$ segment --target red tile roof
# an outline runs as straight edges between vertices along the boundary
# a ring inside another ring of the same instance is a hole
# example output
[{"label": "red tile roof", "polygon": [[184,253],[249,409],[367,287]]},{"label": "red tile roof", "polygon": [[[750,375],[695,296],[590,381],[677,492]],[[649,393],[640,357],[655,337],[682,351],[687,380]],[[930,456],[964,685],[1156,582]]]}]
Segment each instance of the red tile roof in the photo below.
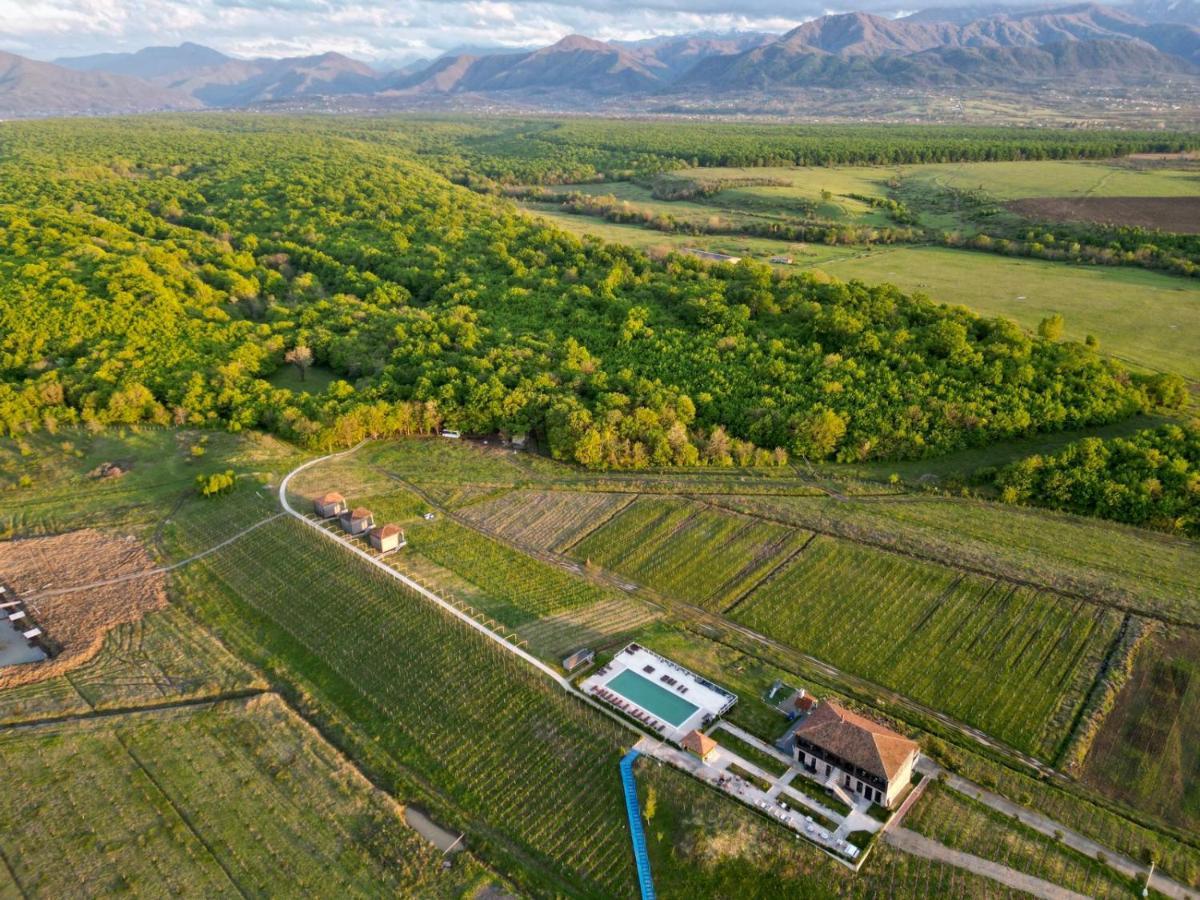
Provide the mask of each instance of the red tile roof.
[{"label": "red tile roof", "polygon": [[681,746],[685,749],[693,752],[702,757],[713,751],[717,746],[717,742],[708,736],[697,730],[693,730],[684,737],[681,742]]},{"label": "red tile roof", "polygon": [[794,702],[795,708],[804,712],[808,712],[816,705],[817,701],[809,695],[797,698]]},{"label": "red tile roof", "polygon": [[377,538],[383,538],[403,534],[402,529],[397,525],[389,523],[385,525],[376,527],[371,530],[371,534]]},{"label": "red tile roof", "polygon": [[345,500],[344,496],[335,491],[331,491],[324,494],[319,500],[324,504],[329,504],[333,503],[344,502]]},{"label": "red tile roof", "polygon": [[920,750],[917,743],[872,720],[854,713],[831,701],[818,705],[795,731],[796,735],[854,765],[870,773],[889,780],[898,775],[910,756]]},{"label": "red tile roof", "polygon": [[350,515],[351,519],[362,519],[371,517],[371,513],[366,507],[357,507],[351,511]]}]

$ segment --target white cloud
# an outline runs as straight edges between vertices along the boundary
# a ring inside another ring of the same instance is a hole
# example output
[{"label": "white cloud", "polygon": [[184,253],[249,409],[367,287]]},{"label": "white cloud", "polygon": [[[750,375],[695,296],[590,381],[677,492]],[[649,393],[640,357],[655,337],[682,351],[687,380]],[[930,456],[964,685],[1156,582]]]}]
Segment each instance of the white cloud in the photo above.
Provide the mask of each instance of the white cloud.
[{"label": "white cloud", "polygon": [[[461,45],[517,47],[550,43],[569,33],[580,33],[606,40],[635,39],[694,31],[756,30],[782,32],[825,11],[807,0],[646,0],[633,4],[611,0],[355,0],[0,0],[0,48],[45,58],[195,41],[234,55],[299,55],[333,50],[370,61],[412,54],[433,55]],[[863,0],[855,6],[895,12],[895,0]]]}]

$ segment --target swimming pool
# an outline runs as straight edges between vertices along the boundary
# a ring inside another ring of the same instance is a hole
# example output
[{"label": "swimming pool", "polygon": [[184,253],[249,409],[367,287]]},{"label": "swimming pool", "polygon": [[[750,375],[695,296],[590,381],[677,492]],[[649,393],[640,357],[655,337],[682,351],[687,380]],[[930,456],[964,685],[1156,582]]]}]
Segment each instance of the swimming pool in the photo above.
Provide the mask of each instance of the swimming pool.
[{"label": "swimming pool", "polygon": [[609,681],[604,687],[619,694],[651,714],[677,728],[688,720],[699,708],[681,697],[677,693],[648,680],[632,670],[625,669]]}]

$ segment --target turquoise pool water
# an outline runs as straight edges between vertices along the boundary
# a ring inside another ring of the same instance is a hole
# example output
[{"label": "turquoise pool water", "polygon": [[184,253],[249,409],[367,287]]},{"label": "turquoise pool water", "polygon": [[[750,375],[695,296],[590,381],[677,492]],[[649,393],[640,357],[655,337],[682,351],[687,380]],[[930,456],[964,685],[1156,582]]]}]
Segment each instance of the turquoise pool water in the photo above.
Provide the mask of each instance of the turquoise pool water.
[{"label": "turquoise pool water", "polygon": [[697,711],[698,707],[684,699],[675,692],[648,680],[632,670],[626,669],[606,683],[606,687],[624,697],[658,718],[674,726],[678,727]]}]

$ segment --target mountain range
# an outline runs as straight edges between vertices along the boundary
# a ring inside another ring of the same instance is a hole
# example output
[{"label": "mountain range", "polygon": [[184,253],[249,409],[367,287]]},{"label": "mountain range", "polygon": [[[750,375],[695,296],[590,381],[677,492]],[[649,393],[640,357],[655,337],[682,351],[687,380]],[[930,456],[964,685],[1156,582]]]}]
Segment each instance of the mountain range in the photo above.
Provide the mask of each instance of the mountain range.
[{"label": "mountain range", "polygon": [[749,32],[724,34],[702,33],[627,42],[604,42],[573,34],[548,47],[513,50],[469,49],[387,72],[334,52],[302,57],[242,59],[193,43],[39,62],[0,52],[0,116],[88,114],[245,107],[343,97],[390,104],[459,96],[546,98],[686,95],[735,96],[740,92],[811,87],[846,89],[881,87],[1025,89],[1038,83],[1139,84],[1167,79],[1200,79],[1200,9],[1200,0],[1138,0],[1137,5],[1117,8],[1093,4],[1019,9],[985,6],[931,9],[893,20],[865,13],[826,15],[779,35]]}]

